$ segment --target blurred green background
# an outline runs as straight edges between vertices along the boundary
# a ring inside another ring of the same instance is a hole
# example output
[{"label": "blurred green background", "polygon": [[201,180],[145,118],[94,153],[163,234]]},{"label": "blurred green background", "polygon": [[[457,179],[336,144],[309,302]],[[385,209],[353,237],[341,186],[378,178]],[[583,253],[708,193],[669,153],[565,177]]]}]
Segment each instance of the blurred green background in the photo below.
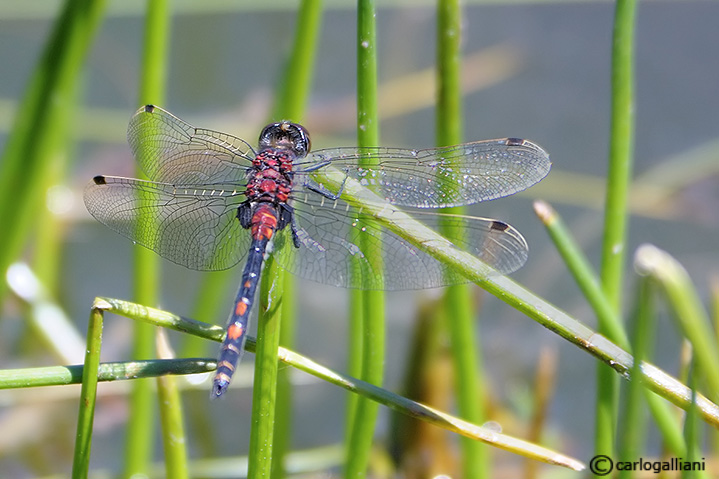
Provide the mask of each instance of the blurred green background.
[{"label": "blurred green background", "polygon": [[[595,319],[534,215],[530,200],[538,197],[554,203],[594,264],[598,264],[608,143],[610,58],[613,5],[609,2],[467,2],[464,13],[465,141],[511,136],[532,139],[550,152],[554,167],[547,180],[519,196],[471,207],[470,213],[503,219],[521,230],[530,245],[530,260],[513,278],[592,327]],[[639,244],[650,242],[670,252],[689,270],[701,293],[708,296],[710,280],[719,273],[719,94],[718,30],[719,6],[716,2],[646,2],[641,4],[637,14],[635,175],[628,259]],[[76,139],[69,176],[47,201],[59,217],[63,242],[58,301],[83,336],[94,296],[129,298],[131,243],[92,220],[82,202],[82,186],[95,174],[133,176],[134,164],[125,140],[127,121],[136,108],[143,21],[142,2],[113,1],[94,41],[80,88],[80,104],[69,131]],[[178,2],[174,7],[167,101],[162,106],[194,125],[226,131],[254,143],[272,108],[272,97],[293,38],[296,3],[228,2]],[[595,360],[477,288],[485,365],[497,406],[524,422],[537,359],[542,348],[555,349],[559,359],[556,390],[550,410],[550,444],[565,453],[585,459],[592,454],[595,392]],[[377,17],[382,145],[424,148],[434,144],[435,11],[433,5],[380,1]],[[0,476],[18,478],[69,471],[79,389],[73,387],[0,391]],[[326,3],[312,91],[304,124],[312,134],[314,148],[355,145],[355,12],[352,4]],[[35,3],[0,1],[0,149],[4,146],[14,113],[52,25],[59,2]],[[301,282],[296,350],[340,370],[344,369],[347,291]],[[346,392],[297,373],[293,445],[299,449],[341,442]],[[397,389],[403,380],[417,309],[436,291],[388,293],[388,352],[386,388]],[[246,451],[249,435],[251,355],[235,383],[246,385],[221,402],[207,403],[209,425],[222,441],[219,456]],[[93,444],[93,466],[118,470],[127,405],[123,394],[128,383],[101,384]],[[0,364],[4,369],[55,364],[55,358],[29,333],[21,300],[5,301],[0,322]],[[163,261],[162,308],[188,315],[202,275]],[[115,317],[106,322],[102,360],[130,360],[130,320]],[[665,316],[659,324],[656,365],[676,374],[680,344],[674,327]],[[238,268],[224,295],[229,309],[241,273]],[[386,436],[390,427],[388,411],[381,410],[379,436]],[[15,182],[32,182],[32,177],[18,177]],[[189,432],[191,452],[198,448]],[[194,394],[206,395],[206,385]]]}]

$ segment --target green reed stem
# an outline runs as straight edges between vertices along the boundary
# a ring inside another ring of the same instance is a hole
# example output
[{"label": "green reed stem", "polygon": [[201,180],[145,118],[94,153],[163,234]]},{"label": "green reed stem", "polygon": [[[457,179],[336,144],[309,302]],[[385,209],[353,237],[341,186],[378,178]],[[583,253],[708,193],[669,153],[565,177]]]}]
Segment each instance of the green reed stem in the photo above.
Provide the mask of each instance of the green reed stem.
[{"label": "green reed stem", "polygon": [[[598,318],[598,322],[604,326],[614,343],[626,348],[628,344],[623,326],[611,307],[590,264],[572,237],[561,218],[547,202],[537,201],[534,205],[535,212],[547,229],[556,247]],[[659,426],[665,441],[671,448],[673,452],[684,450],[681,432],[670,409],[655,395],[639,387],[642,381],[631,381],[626,408],[627,416],[621,421],[625,432],[622,436],[628,445],[627,438],[633,434],[639,434],[640,426],[630,428],[630,424],[641,421],[638,417],[633,417],[636,412],[631,405],[639,402],[631,391],[638,387],[644,396],[655,421]],[[642,290],[639,296],[637,314],[639,332],[634,335],[640,343],[631,347],[639,347],[639,361],[648,356],[645,350],[652,335],[642,332],[651,327],[646,325],[646,310],[650,307],[648,293]],[[627,445],[620,450],[623,458],[639,457],[625,452],[630,449]],[[641,371],[637,369],[638,362],[632,368],[632,377],[636,377]]]},{"label": "green reed stem", "polygon": [[[301,0],[295,30],[295,36],[276,95],[276,102],[273,109],[273,121],[288,119],[302,123],[310,94],[318,42],[321,30],[322,4],[321,0]],[[278,371],[276,406],[277,412],[273,436],[273,458],[271,476],[277,479],[284,478],[287,474],[284,467],[286,455],[290,447],[292,416],[292,389],[289,370],[285,368]],[[292,348],[294,344],[297,311],[296,304],[295,278],[283,271],[284,281],[282,286],[280,346]]]},{"label": "green reed stem", "polygon": [[87,335],[87,346],[84,364],[82,371],[82,382],[73,465],[72,479],[83,479],[88,477],[93,425],[97,391],[98,373],[102,338],[103,320],[103,311],[94,307],[91,311]]},{"label": "green reed stem", "polygon": [[269,477],[271,473],[273,457],[273,437],[275,423],[278,361],[277,360],[280,338],[280,315],[282,296],[280,289],[283,280],[275,257],[270,257],[266,263],[261,281],[261,291],[266,291],[269,295],[261,294],[257,334],[252,410],[252,427],[250,435],[248,474],[249,479]]},{"label": "green reed stem", "polygon": [[[476,327],[470,287],[464,284],[448,287],[443,301],[449,328],[452,354],[456,376],[454,381],[458,408],[460,416],[471,422],[480,424],[484,422],[484,400],[480,393],[484,381],[481,360],[480,342],[476,338]],[[437,9],[437,87],[436,133],[438,146],[448,146],[462,143],[461,33],[462,13],[459,0],[440,0]],[[462,438],[462,477],[482,478],[490,476],[489,454],[483,445],[468,438]],[[440,232],[451,239],[461,237],[466,233],[460,229],[441,225]],[[465,207],[445,208],[443,212],[451,214],[464,214]]]},{"label": "green reed stem", "polygon": [[[377,86],[377,61],[376,16],[374,0],[359,0],[357,6],[357,129],[358,145],[362,147],[377,146],[379,141]],[[382,385],[384,373],[385,341],[385,314],[384,309],[385,297],[382,291],[352,292],[351,316],[350,321],[354,323],[349,329],[356,331],[361,328],[362,332],[361,350],[356,343],[350,348],[351,354],[357,355],[349,360],[356,365],[361,363],[361,378],[368,383]],[[372,448],[378,405],[374,402],[362,397],[350,403],[348,410],[349,415],[345,472],[344,477],[351,478],[365,477]],[[383,271],[381,254],[369,259],[373,271]],[[363,217],[362,221],[366,223],[368,228],[379,228],[371,219]],[[361,247],[365,240],[362,236],[359,243]],[[373,166],[368,163],[359,166]]]},{"label": "green reed stem", "polygon": [[293,43],[276,94],[276,101],[273,108],[272,121],[287,119],[298,122],[302,121],[311,89],[318,39],[321,31],[322,9],[322,0],[302,0],[300,4]]},{"label": "green reed stem", "polygon": [[[209,361],[204,358],[183,358],[181,359],[157,359],[141,361],[129,361],[106,363],[100,363],[97,373],[98,382],[106,382],[144,378],[155,378],[162,375],[181,375],[207,373],[215,369],[217,363],[213,360]],[[33,368],[13,369],[6,369],[0,370],[0,390],[76,384],[82,384],[84,365],[68,365]]]},{"label": "green reed stem", "polygon": [[[223,323],[228,314],[229,302],[229,287],[238,280],[236,268],[223,271],[211,272],[202,275],[202,281],[198,289],[190,315],[194,319],[208,323]],[[188,428],[197,446],[197,456],[202,457],[210,457],[216,454],[218,437],[212,425],[206,419],[207,407],[207,396],[192,394],[184,397]],[[182,335],[179,356],[184,357],[200,357],[218,354],[218,349],[211,344],[195,336],[189,335]]]},{"label": "green reed stem", "polygon": [[[139,95],[140,104],[162,104],[164,100],[170,14],[167,0],[152,0],[147,2]],[[123,477],[145,474],[150,470],[154,447],[153,420],[155,413],[153,386],[152,381],[140,380],[133,383],[133,388],[130,398],[130,411],[125,442],[125,457]],[[134,248],[133,299],[142,304],[159,304],[160,260],[156,254],[146,248]],[[132,358],[140,360],[153,358],[155,349],[154,327],[144,324],[136,324],[134,330]],[[136,172],[136,178],[146,179],[144,172],[138,168]]]},{"label": "green reed stem", "polygon": [[[190,475],[188,467],[188,461],[186,443],[187,443],[183,418],[183,410],[181,398],[177,384],[177,378],[171,375],[161,375],[156,379],[165,464],[165,471],[166,477],[176,479],[188,479]],[[173,357],[174,353],[171,348],[165,330],[159,330],[157,338],[158,357],[169,359]]]},{"label": "green reed stem", "polygon": [[[608,182],[606,196],[601,268],[602,287],[615,313],[619,315],[621,311],[621,294],[623,287],[623,271],[625,264],[628,194],[631,182],[633,140],[634,78],[633,74],[634,26],[636,0],[618,0],[615,9],[612,54],[612,87]],[[618,400],[619,381],[605,366],[597,365],[597,401],[595,417],[595,453],[613,456]],[[600,333],[607,333],[600,325]]]},{"label": "green reed stem", "polygon": [[[456,248],[451,242],[430,228],[414,219],[402,210],[387,204],[383,199],[336,169],[324,168],[313,173],[314,179],[330,189],[343,188],[341,198],[355,208],[361,208],[364,214],[372,216],[383,226],[448,266],[508,304],[596,357],[624,376],[629,376],[633,362],[630,354],[588,327],[529,291],[508,277],[499,274],[477,258]],[[650,364],[643,363],[642,372],[649,388],[680,407],[687,407],[688,391],[686,387]],[[700,404],[705,421],[715,424],[719,422],[719,409],[700,396]]]},{"label": "green reed stem", "polygon": [[[689,462],[701,461],[704,455],[702,452],[702,445],[704,441],[702,437],[702,431],[699,425],[699,416],[696,405],[696,393],[701,374],[697,370],[696,363],[693,357],[688,364],[688,373],[687,382],[692,390],[692,403],[685,416],[684,421],[684,437],[687,447],[687,455],[685,460]],[[683,477],[695,479],[709,479],[709,474],[705,471],[694,471],[690,474],[684,474]]]},{"label": "green reed stem", "polygon": [[562,219],[550,205],[543,201],[535,201],[534,206],[535,212],[546,228],[554,244],[582,292],[594,311],[598,319],[599,328],[612,341],[625,349],[630,346],[625,332],[624,327],[601,287],[598,279],[590,263],[572,237]]},{"label": "green reed stem", "polygon": [[611,81],[612,93],[609,156],[609,165],[606,196],[601,270],[602,286],[615,311],[620,311],[623,271],[625,264],[626,234],[628,211],[627,207],[629,190],[631,183],[634,127],[634,75],[633,71],[634,29],[636,4],[635,0],[618,0],[615,11],[612,54],[612,72]]},{"label": "green reed stem", "polygon": [[[645,406],[643,402],[644,393],[641,376],[641,361],[650,357],[655,335],[654,312],[652,307],[650,283],[645,278],[638,282],[635,311],[633,317],[632,349],[635,361],[632,370],[632,377],[637,378],[629,382],[626,391],[619,431],[618,449],[620,461],[632,461],[642,456],[643,448],[645,441],[646,421],[644,416]],[[618,473],[620,479],[630,478],[635,474],[631,471],[622,471]]]},{"label": "green reed stem", "polygon": [[[583,470],[585,466],[578,461],[550,450],[478,426],[397,395],[380,387],[327,368],[301,355],[280,347],[277,360],[333,384],[402,413],[462,435],[523,456],[544,462],[578,470]],[[225,333],[224,328],[181,317],[164,311],[125,301],[109,298],[96,298],[93,310],[101,313],[105,311],[148,323],[219,342],[221,342]],[[213,361],[187,360],[189,365],[188,373],[200,372],[203,368],[211,368],[217,366]],[[159,371],[164,371],[161,364],[170,364],[168,360],[139,363],[142,367],[154,367]],[[258,345],[254,338],[248,337],[245,350],[255,352]],[[133,372],[140,369],[134,367]]]},{"label": "green reed stem", "polygon": [[709,316],[702,306],[701,299],[687,272],[678,261],[665,252],[651,245],[643,245],[637,250],[635,262],[636,266],[642,274],[649,275],[659,283],[674,314],[673,316],[685,337],[691,342],[694,357],[700,372],[704,377],[712,399],[716,401],[719,396],[719,346],[716,341]]}]

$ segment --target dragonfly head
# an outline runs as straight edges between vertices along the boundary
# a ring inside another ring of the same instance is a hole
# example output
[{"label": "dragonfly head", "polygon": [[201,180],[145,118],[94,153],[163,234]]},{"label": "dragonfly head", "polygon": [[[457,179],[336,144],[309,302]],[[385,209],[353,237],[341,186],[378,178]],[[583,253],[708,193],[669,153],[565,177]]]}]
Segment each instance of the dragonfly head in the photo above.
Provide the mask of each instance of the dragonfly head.
[{"label": "dragonfly head", "polygon": [[259,147],[261,150],[267,148],[282,148],[292,150],[296,156],[302,157],[308,154],[311,148],[311,143],[309,134],[305,128],[300,125],[286,121],[268,124],[262,131],[259,138]]}]

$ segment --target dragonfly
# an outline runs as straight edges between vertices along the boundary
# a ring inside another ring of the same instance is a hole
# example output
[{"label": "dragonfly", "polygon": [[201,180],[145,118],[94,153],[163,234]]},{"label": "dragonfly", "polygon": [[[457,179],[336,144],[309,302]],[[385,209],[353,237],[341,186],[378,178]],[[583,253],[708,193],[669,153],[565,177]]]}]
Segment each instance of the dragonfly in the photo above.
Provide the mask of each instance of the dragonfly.
[{"label": "dragonfly", "polygon": [[[410,210],[432,228],[440,222],[465,233],[452,241],[455,246],[474,255],[502,275],[512,273],[525,264],[529,247],[520,233],[507,223],[494,219],[438,213],[431,209],[466,205],[508,196],[532,186],[547,175],[551,165],[548,154],[533,142],[517,138],[488,140],[430,149],[343,147],[312,151],[309,133],[303,126],[287,121],[271,123],[260,132],[257,149],[240,138],[224,133],[192,126],[158,106],[145,105],[129,120],[128,139],[133,155],[149,180],[100,175],[93,178],[85,189],[84,198],[89,214],[111,229],[171,261],[194,270],[223,270],[245,261],[241,282],[228,321],[210,396],[219,398],[227,389],[243,351],[256,290],[266,257],[274,250],[282,268],[305,279],[341,287],[369,290],[412,290],[462,283],[469,280],[388,228],[368,228],[361,209],[347,197],[348,184],[366,187],[391,208]],[[330,172],[341,181],[325,181]]]}]

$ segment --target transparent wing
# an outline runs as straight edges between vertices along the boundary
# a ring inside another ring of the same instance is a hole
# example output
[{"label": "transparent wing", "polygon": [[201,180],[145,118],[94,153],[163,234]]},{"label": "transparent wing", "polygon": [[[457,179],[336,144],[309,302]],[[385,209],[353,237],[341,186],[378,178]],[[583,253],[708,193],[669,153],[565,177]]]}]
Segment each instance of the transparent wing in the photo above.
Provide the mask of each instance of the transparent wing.
[{"label": "transparent wing", "polygon": [[[551,166],[548,154],[539,146],[527,140],[508,138],[506,139],[488,140],[447,147],[419,150],[391,148],[340,148],[317,150],[297,166],[296,179],[326,165],[332,165],[363,184],[371,187],[390,203],[401,206],[419,208],[435,208],[470,204],[511,195],[532,186],[546,176]],[[364,160],[377,161],[377,166],[367,167],[359,165]]]},{"label": "transparent wing", "polygon": [[136,160],[150,180],[178,185],[198,185],[222,182],[231,182],[246,183],[246,173],[256,155],[253,148],[242,139],[223,133],[194,127],[157,106],[147,105],[136,112],[130,121],[128,129],[128,140]]},{"label": "transparent wing", "polygon": [[[288,247],[293,253],[283,257],[282,262],[285,269],[297,275],[314,281],[347,288],[363,289],[406,290],[436,287],[467,282],[466,278],[385,228],[378,234],[375,230],[363,228],[355,216],[348,212],[347,204],[340,200],[330,201],[318,194],[309,193],[292,202],[301,248]],[[447,224],[464,228],[464,240],[454,243],[460,248],[478,257],[502,274],[508,274],[520,268],[527,259],[528,251],[526,242],[517,230],[503,222],[485,218],[418,212],[411,213],[418,213],[421,221],[433,227],[441,220]],[[382,271],[373,270],[369,259],[381,254],[384,262]],[[291,239],[289,231],[284,231],[275,237],[278,246]]]},{"label": "transparent wing", "polygon": [[219,270],[231,267],[243,259],[249,251],[250,235],[241,226],[236,217],[236,208],[246,197],[226,185],[184,185],[181,189],[168,184],[119,177],[97,176],[85,189],[84,198],[87,209],[97,220],[124,236],[152,250],[169,260],[194,270]]}]

